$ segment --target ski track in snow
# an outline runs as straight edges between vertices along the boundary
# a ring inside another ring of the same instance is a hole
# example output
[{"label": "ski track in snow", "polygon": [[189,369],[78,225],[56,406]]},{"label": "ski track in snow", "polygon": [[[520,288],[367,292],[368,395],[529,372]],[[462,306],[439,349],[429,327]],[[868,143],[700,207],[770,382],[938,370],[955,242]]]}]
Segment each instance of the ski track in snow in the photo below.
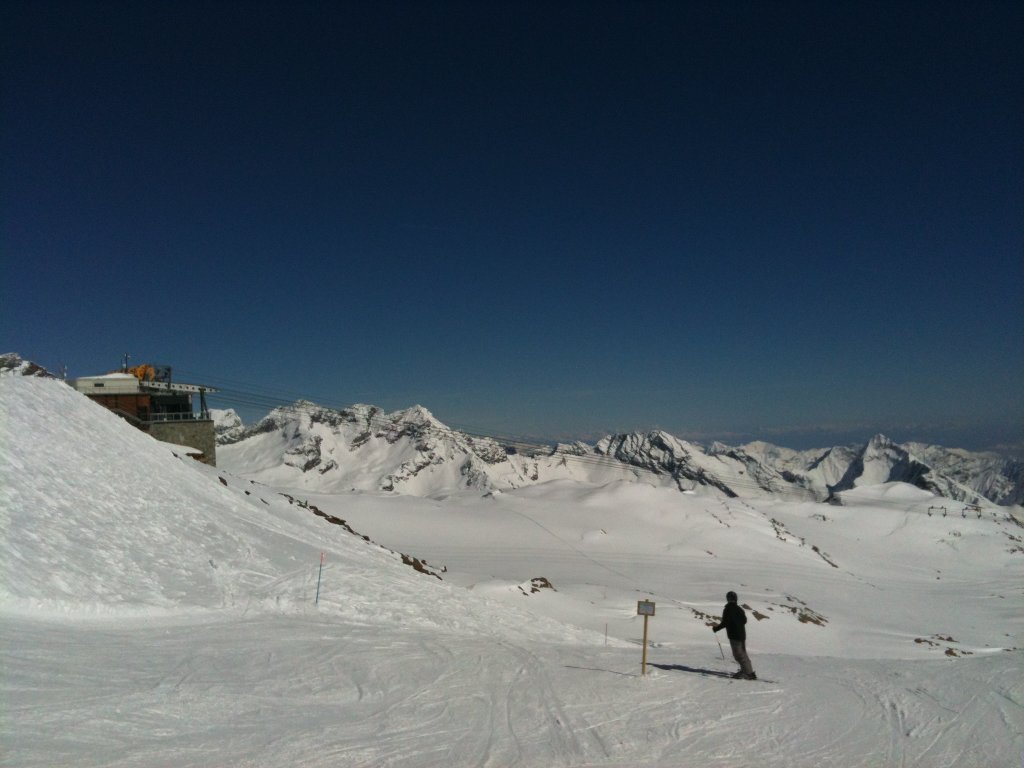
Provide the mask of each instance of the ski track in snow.
[{"label": "ski track in snow", "polygon": [[[128,766],[176,765],[581,766],[673,765],[860,766],[1006,765],[1019,750],[1024,684],[1019,653],[951,663],[940,661],[903,664],[780,657],[761,660],[780,681],[764,685],[672,669],[672,659],[641,678],[635,652],[597,647],[546,646],[535,649],[504,641],[339,625],[328,617],[269,615],[237,621],[139,621],[118,627],[104,621],[55,628],[48,622],[6,622],[1,630],[4,649],[5,764],[31,766],[58,764]],[[720,662],[707,664],[708,672],[723,670]],[[1008,739],[992,739],[1000,728]]]}]

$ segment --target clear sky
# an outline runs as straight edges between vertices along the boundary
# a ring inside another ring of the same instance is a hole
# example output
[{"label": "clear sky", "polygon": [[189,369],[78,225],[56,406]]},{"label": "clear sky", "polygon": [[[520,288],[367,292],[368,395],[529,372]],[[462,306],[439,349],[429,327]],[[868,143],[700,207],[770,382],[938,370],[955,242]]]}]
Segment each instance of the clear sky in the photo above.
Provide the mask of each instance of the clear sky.
[{"label": "clear sky", "polygon": [[284,398],[304,396],[332,406],[366,401],[390,409],[422,404],[452,426],[502,436],[593,439],[607,432],[655,428],[698,441],[763,439],[799,448],[866,439],[875,432],[972,448],[1024,443],[1024,4],[1013,2],[408,2],[32,2],[5,2],[0,10],[0,259],[0,347],[72,376],[113,370],[122,357],[173,365],[180,379]]}]

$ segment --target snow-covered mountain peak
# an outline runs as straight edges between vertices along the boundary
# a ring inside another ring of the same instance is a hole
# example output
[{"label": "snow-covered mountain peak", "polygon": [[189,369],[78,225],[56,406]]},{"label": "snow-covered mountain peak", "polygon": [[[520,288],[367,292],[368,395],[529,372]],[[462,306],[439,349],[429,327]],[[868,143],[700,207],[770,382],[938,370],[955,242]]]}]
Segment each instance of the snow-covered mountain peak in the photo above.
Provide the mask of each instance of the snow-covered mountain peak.
[{"label": "snow-covered mountain peak", "polygon": [[552,452],[554,454],[560,454],[574,456],[585,456],[594,453],[593,447],[582,441],[575,441],[572,443],[557,443]]},{"label": "snow-covered mountain peak", "polygon": [[[219,460],[237,472],[271,482],[325,492],[344,490],[383,490],[415,495],[447,495],[460,489],[503,490],[555,480],[575,479],[606,483],[626,480],[733,497],[781,495],[785,498],[824,501],[856,487],[902,482],[960,501],[976,504],[985,497],[1014,505],[1024,498],[1024,467],[953,456],[961,473],[955,478],[932,468],[932,458],[917,457],[918,449],[900,445],[880,433],[863,445],[796,451],[759,441],[735,448],[718,441],[706,449],[661,430],[609,435],[591,445],[581,442],[557,445],[554,449],[521,450],[490,438],[473,436],[451,429],[420,404],[390,413],[370,404],[356,404],[340,411],[301,401],[275,410],[253,427],[220,436]],[[984,476],[977,484],[970,478]]]},{"label": "snow-covered mountain peak", "polygon": [[233,409],[210,409],[210,415],[214,422],[214,427],[218,442],[230,442],[237,438],[244,431],[245,427],[238,413]]},{"label": "snow-covered mountain peak", "polygon": [[884,434],[878,433],[870,438],[865,447],[865,453],[870,454],[883,453],[895,450],[904,450]]},{"label": "snow-covered mountain peak", "polygon": [[817,455],[824,453],[826,449],[807,451],[799,451],[762,441],[753,441],[740,446],[740,449],[750,456],[763,457],[777,463],[789,463],[795,460],[799,461],[809,453]]},{"label": "snow-covered mountain peak", "polygon": [[41,366],[31,361],[23,359],[18,353],[11,352],[0,354],[0,376],[32,376],[48,378],[56,378],[53,374]]},{"label": "snow-covered mountain peak", "polygon": [[598,441],[594,448],[597,453],[615,457],[632,464],[668,469],[677,462],[691,456],[693,452],[701,449],[662,430],[654,430],[646,433],[640,432],[608,436]]},{"label": "snow-covered mountain peak", "polygon": [[[400,492],[415,495],[445,494],[461,488],[489,489],[514,483],[517,472],[509,466],[505,450],[489,438],[474,438],[447,427],[422,405],[388,413],[373,405],[359,404],[338,411],[302,401],[273,411],[265,419],[221,447],[217,460],[235,471],[284,487],[331,492],[352,490]],[[497,480],[498,476],[510,476],[510,481]]]},{"label": "snow-covered mountain peak", "polygon": [[448,428],[434,416],[432,412],[423,406],[417,404],[407,409],[396,412],[395,416],[399,419],[410,423],[414,423],[440,427],[446,429]]},{"label": "snow-covered mountain peak", "polygon": [[[882,434],[876,434],[868,442],[863,450],[861,459],[862,469],[856,484],[862,485],[866,484],[871,485],[889,482],[892,478],[894,468],[898,467],[905,472],[911,461],[911,457],[907,451],[894,443]],[[917,474],[925,471],[921,469]]]},{"label": "snow-covered mountain peak", "polygon": [[920,443],[908,443],[906,447],[914,455],[919,457],[937,472],[973,489],[999,505],[1024,505],[1024,461],[1007,457],[991,452],[975,452]]}]

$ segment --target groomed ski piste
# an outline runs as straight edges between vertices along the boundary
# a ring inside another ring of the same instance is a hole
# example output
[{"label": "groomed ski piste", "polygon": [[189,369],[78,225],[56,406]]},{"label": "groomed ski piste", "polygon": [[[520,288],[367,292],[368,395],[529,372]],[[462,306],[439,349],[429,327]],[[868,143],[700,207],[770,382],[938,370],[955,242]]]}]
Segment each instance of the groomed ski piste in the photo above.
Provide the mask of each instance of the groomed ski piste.
[{"label": "groomed ski piste", "polygon": [[[454,492],[442,499],[365,492],[313,497],[200,464],[143,434],[56,380],[0,378],[0,520],[2,524],[0,764],[7,766],[808,766],[1019,766],[1024,742],[1024,530],[1004,508],[986,507],[981,518],[905,484],[867,487],[844,493],[842,506],[683,493],[636,482],[553,482],[498,494]],[[707,626],[720,615],[726,590],[736,589],[748,615],[748,647],[759,681],[736,681],[726,639]],[[637,600],[653,600],[646,674],[641,674],[642,619],[636,615]]]}]

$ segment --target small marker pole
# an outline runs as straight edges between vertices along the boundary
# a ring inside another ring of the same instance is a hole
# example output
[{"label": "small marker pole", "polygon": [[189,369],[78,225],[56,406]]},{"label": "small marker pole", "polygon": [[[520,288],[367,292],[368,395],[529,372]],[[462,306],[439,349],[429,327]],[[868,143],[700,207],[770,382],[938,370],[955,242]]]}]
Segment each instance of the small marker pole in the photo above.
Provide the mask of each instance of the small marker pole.
[{"label": "small marker pole", "polygon": [[644,622],[643,639],[642,666],[642,675],[646,674],[647,655],[648,635],[648,623],[649,615],[643,615]]},{"label": "small marker pole", "polygon": [[324,560],[324,552],[321,552],[320,564],[319,568],[317,588],[316,593],[315,604],[318,604],[319,595],[321,582],[322,572]]},{"label": "small marker pole", "polygon": [[637,614],[643,616],[644,620],[643,641],[641,672],[642,676],[646,674],[648,637],[648,621],[651,616],[655,615],[655,603],[652,601],[638,601]]}]

